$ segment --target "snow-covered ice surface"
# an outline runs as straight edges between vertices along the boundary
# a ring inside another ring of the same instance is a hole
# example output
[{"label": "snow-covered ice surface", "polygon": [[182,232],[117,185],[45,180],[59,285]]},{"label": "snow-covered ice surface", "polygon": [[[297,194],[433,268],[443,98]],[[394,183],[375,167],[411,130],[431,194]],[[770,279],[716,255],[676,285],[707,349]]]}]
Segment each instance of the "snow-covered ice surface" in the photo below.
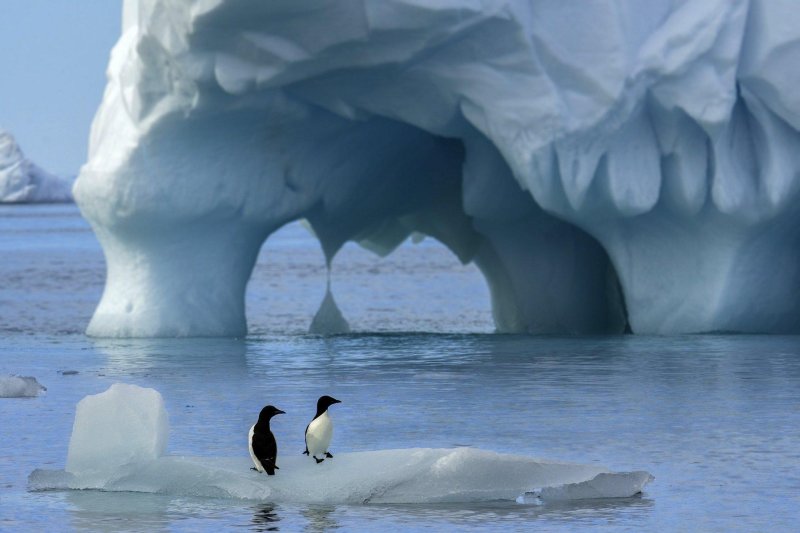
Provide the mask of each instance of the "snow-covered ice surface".
[{"label": "snow-covered ice surface", "polygon": [[162,396],[155,390],[117,382],[103,393],[86,397],[78,403],[65,471],[36,470],[29,476],[29,487],[35,490],[70,489],[161,493],[181,496],[224,497],[307,504],[410,503],[461,503],[516,499],[535,487],[542,487],[542,499],[575,500],[579,499],[631,497],[641,492],[652,476],[646,472],[632,473],[611,473],[599,466],[560,463],[469,448],[441,449],[415,448],[343,453],[321,465],[303,456],[278,457],[280,469],[274,477],[251,471],[249,458],[174,457],[163,455],[170,432]]},{"label": "snow-covered ice surface", "polygon": [[35,377],[8,375],[6,376],[0,375],[0,398],[10,398],[35,397],[46,390],[46,387],[40,384]]},{"label": "snow-covered ice surface", "polygon": [[123,31],[109,63],[107,88],[92,128],[90,155],[75,185],[76,200],[96,230],[108,260],[107,286],[87,331],[92,335],[116,337],[245,335],[245,289],[261,244],[275,230],[291,220],[308,218],[330,261],[348,239],[384,255],[413,233],[430,235],[447,245],[461,261],[476,263],[490,286],[494,323],[501,332],[572,333],[619,333],[627,326],[639,334],[726,331],[780,333],[800,331],[800,201],[800,100],[795,89],[800,81],[800,15],[792,0],[600,0],[586,3],[542,0],[375,0],[242,2],[234,0],[125,0]]},{"label": "snow-covered ice surface", "polygon": [[72,181],[49,173],[39,167],[26,158],[13,136],[7,131],[0,129],[0,203],[51,203],[72,202]]}]

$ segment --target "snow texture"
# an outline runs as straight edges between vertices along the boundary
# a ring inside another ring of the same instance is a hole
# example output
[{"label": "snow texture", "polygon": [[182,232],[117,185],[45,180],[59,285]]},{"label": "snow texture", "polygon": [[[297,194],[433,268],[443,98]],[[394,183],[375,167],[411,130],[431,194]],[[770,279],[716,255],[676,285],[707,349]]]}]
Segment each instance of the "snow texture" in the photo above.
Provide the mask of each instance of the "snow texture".
[{"label": "snow texture", "polygon": [[106,91],[92,128],[90,155],[75,185],[76,198],[103,245],[108,263],[107,288],[87,331],[100,336],[245,335],[244,291],[259,248],[269,234],[294,219],[308,219],[330,262],[347,239],[386,255],[414,231],[437,238],[463,262],[474,261],[487,279],[498,331],[557,333],[670,333],[721,331],[800,332],[800,235],[798,189],[800,182],[800,68],[800,15],[792,0],[600,0],[589,3],[542,0],[277,0],[273,2],[126,0],[122,35],[111,56]]},{"label": "snow texture", "polygon": [[[469,448],[441,449],[420,448],[341,453],[319,465],[302,455],[279,457],[280,469],[275,476],[267,476],[250,470],[251,462],[244,447],[242,456],[234,458],[190,457],[163,455],[169,430],[161,396],[156,390],[115,383],[107,392],[84,398],[78,405],[65,471],[36,470],[28,477],[31,490],[86,489],[158,493],[174,495],[248,499],[300,503],[420,503],[513,500],[538,487],[543,495],[552,493],[559,499],[572,499],[631,496],[640,492],[653,477],[646,473],[611,473],[599,466],[554,462]],[[570,485],[592,487],[580,490]]]},{"label": "snow texture", "polygon": [[0,398],[10,398],[35,397],[48,389],[39,383],[35,377],[10,375],[0,376]]},{"label": "snow texture", "polygon": [[72,202],[71,190],[72,184],[69,180],[50,174],[33,163],[25,157],[12,135],[7,131],[0,129],[0,203],[45,203]]}]

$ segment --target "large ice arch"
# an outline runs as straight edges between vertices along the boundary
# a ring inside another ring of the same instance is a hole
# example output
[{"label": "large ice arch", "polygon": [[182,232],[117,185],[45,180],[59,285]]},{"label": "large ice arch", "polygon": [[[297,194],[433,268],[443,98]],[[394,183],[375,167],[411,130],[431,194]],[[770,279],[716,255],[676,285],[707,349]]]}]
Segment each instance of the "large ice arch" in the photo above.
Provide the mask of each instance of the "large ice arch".
[{"label": "large ice arch", "polygon": [[558,0],[356,0],[196,1],[125,0],[122,37],[112,52],[105,95],[93,125],[90,154],[73,192],[100,239],[109,265],[106,288],[87,333],[107,336],[244,335],[244,291],[260,245],[271,232],[290,220],[308,218],[329,257],[349,239],[386,253],[413,230],[436,237],[464,261],[475,261],[488,280],[497,330],[551,333],[619,332],[627,323],[636,334],[723,331],[791,332],[800,330],[797,194],[800,181],[800,17],[792,0],[677,0],[569,2]]}]

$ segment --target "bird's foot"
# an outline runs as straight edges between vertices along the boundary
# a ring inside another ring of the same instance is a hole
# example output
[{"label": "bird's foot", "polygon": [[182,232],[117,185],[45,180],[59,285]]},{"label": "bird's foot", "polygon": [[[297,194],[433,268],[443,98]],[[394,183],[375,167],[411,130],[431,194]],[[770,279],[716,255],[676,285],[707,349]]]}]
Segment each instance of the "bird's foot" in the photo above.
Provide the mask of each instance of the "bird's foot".
[{"label": "bird's foot", "polygon": [[333,456],[330,452],[326,452],[326,458],[333,458]]},{"label": "bird's foot", "polygon": [[251,467],[250,470],[256,471],[258,472],[257,468],[253,467]]},{"label": "bird's foot", "polygon": [[318,464],[324,461],[324,457],[323,459],[320,459],[315,456],[313,456],[317,464]]},{"label": "bird's foot", "polygon": [[306,450],[302,453],[305,455],[309,455],[309,454],[308,450]]}]

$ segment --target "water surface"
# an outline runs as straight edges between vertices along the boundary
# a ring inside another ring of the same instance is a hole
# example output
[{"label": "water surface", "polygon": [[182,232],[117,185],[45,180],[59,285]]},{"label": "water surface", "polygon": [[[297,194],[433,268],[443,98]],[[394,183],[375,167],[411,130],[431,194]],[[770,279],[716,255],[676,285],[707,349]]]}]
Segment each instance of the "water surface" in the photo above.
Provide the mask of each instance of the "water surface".
[{"label": "water surface", "polygon": [[[488,295],[480,274],[431,241],[405,246],[384,260],[349,245],[334,263],[333,286],[337,300],[356,333],[328,338],[303,334],[325,291],[325,268],[319,246],[297,224],[274,235],[263,249],[247,296],[251,335],[247,339],[91,340],[81,333],[103,288],[103,256],[89,229],[72,206],[0,206],[0,373],[34,375],[49,391],[37,399],[0,399],[0,530],[188,531],[202,529],[289,530],[460,530],[483,529],[564,531],[599,525],[613,530],[712,531],[795,530],[800,511],[800,347],[797,337],[736,336],[560,338],[492,335]],[[641,498],[534,505],[505,502],[453,505],[313,506],[86,491],[28,492],[27,475],[36,468],[63,468],[76,402],[119,381],[154,387],[164,395],[172,426],[169,453],[199,456],[246,456],[246,434],[262,404],[273,403],[288,412],[273,427],[284,454],[303,451],[302,430],[314,411],[313,399],[325,392],[345,401],[333,413],[336,425],[333,452],[389,448],[470,446],[549,459],[601,464],[615,470],[648,470],[657,477]]]}]

